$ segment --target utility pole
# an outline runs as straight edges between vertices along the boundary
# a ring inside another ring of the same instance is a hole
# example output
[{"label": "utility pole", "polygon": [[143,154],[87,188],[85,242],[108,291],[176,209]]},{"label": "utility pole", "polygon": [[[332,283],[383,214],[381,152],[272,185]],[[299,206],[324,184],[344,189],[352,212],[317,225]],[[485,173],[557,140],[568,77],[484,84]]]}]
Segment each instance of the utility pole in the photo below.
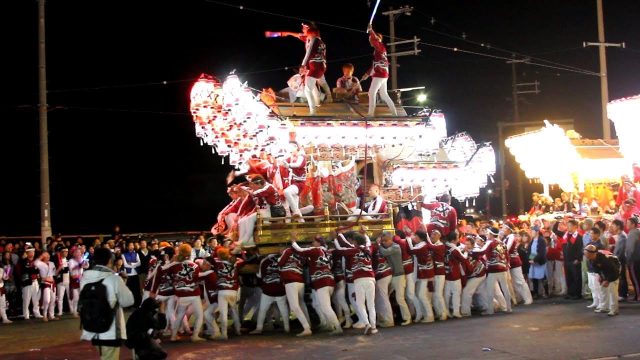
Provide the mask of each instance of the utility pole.
[{"label": "utility pole", "polygon": [[49,168],[48,141],[47,104],[46,69],[45,42],[45,0],[38,0],[38,40],[39,44],[38,51],[39,81],[39,104],[38,108],[39,114],[39,130],[40,152],[40,183],[41,217],[41,233],[42,243],[44,246],[46,238],[52,235],[50,207]]},{"label": "utility pole", "polygon": [[583,47],[592,46],[599,46],[600,77],[601,87],[601,102],[603,138],[605,140],[610,140],[611,136],[610,125],[607,114],[607,105],[609,101],[608,92],[608,81],[606,55],[606,47],[620,47],[625,48],[625,43],[606,43],[605,40],[604,28],[603,9],[603,5],[602,0],[596,0],[597,4],[598,39],[598,43],[588,42],[583,42]]},{"label": "utility pole", "polygon": [[[538,94],[540,92],[538,88],[539,82],[536,81],[532,83],[518,83],[517,80],[516,63],[526,63],[531,60],[527,58],[521,59],[516,59],[514,54],[512,60],[506,62],[512,66],[512,92],[513,114],[513,119],[516,123],[520,122],[519,109],[519,101],[518,96],[519,94],[532,93]],[[522,181],[522,171],[517,168],[517,184],[516,188],[517,194],[517,199],[518,213],[521,214],[524,210],[524,201]],[[504,153],[501,153],[502,161],[504,161]],[[503,189],[502,195],[506,194]],[[503,174],[500,179],[504,179]]]},{"label": "utility pole", "polygon": [[414,37],[414,40],[400,42],[396,42],[395,29],[395,20],[398,15],[406,14],[410,16],[413,9],[414,8],[406,5],[395,10],[391,6],[388,11],[381,13],[389,17],[389,25],[390,43],[388,44],[390,47],[390,54],[388,54],[391,58],[390,64],[391,68],[390,78],[391,82],[391,89],[394,90],[398,89],[397,76],[397,56],[410,55],[403,53],[396,53],[396,45],[403,43],[414,42],[415,54],[419,52],[416,47],[419,40]]}]

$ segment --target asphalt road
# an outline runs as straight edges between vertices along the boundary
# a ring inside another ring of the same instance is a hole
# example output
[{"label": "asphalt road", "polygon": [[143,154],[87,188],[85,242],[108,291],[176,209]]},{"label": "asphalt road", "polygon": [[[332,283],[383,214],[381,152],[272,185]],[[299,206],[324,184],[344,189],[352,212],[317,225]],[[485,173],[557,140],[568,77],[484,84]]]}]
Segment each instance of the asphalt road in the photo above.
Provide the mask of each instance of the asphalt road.
[{"label": "asphalt road", "polygon": [[[186,340],[176,343],[162,343],[168,351],[170,359],[296,359],[427,359],[565,359],[640,358],[640,304],[621,304],[620,315],[611,318],[604,314],[596,314],[585,308],[587,301],[572,302],[556,299],[539,301],[530,306],[517,306],[512,314],[497,314],[493,316],[476,316],[464,319],[383,329],[377,335],[363,336],[359,330],[347,330],[344,336],[334,337],[322,332],[306,339],[276,332],[267,332],[263,335],[244,335],[240,337],[231,337],[229,341],[192,344]],[[78,319],[64,319],[58,322],[18,321],[11,325],[0,325],[0,358],[5,360],[50,359],[97,359],[97,353],[88,343],[79,341]],[[123,348],[120,359],[131,359],[131,353]]]}]

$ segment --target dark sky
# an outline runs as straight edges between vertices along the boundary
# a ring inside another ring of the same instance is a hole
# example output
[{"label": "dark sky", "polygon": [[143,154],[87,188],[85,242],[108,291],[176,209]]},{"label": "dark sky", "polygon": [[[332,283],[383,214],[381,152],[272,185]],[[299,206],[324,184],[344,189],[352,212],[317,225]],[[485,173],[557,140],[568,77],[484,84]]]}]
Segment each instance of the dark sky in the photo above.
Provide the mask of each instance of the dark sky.
[{"label": "dark sky", "polygon": [[[188,110],[189,84],[203,71],[222,77],[235,68],[251,86],[282,88],[291,73],[283,67],[298,64],[303,55],[303,44],[293,39],[264,39],[263,30],[299,30],[301,17],[360,31],[321,25],[322,36],[328,47],[328,79],[332,84],[339,75],[340,59],[353,57],[358,77],[368,67],[370,50],[364,31],[371,11],[366,0],[320,1],[321,9],[307,10],[300,1],[250,1],[237,4],[291,17],[267,15],[200,0],[163,2],[153,1],[47,1],[47,62],[48,70],[51,185],[54,232],[71,233],[106,232],[117,222],[125,232],[208,229],[225,202],[224,177],[228,170],[208,148],[199,146]],[[456,39],[465,32],[467,39],[592,71],[598,71],[597,49],[582,49],[582,41],[597,41],[596,0],[434,0],[397,2],[382,1],[381,9],[406,4],[416,7],[412,15],[397,18],[397,37],[419,36],[424,42],[509,57],[508,53],[487,49]],[[14,0],[2,3],[3,80],[0,101],[0,156],[2,167],[0,193],[0,234],[37,234],[39,230],[39,177],[37,95],[37,1]],[[503,60],[459,53],[423,45],[421,56],[400,58],[399,82],[401,87],[427,85],[430,105],[445,111],[451,133],[468,130],[477,141],[496,140],[495,122],[511,120],[511,68]],[[575,118],[577,130],[587,137],[600,137],[599,81],[598,77],[524,64],[517,69],[521,82],[540,81],[542,94],[523,97],[521,104],[521,120]],[[608,42],[626,42],[627,49],[608,49],[610,99],[640,93],[640,2],[632,0],[605,0],[605,22]],[[376,30],[388,34],[388,19],[379,14],[374,22]]]}]

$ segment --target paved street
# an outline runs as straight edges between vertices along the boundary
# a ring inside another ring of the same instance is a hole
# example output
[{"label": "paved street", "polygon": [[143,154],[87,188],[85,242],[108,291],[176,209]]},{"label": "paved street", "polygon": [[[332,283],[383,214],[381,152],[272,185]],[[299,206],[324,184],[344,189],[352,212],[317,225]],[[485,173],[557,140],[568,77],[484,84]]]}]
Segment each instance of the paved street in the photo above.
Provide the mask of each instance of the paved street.
[{"label": "paved street", "polygon": [[[303,339],[282,335],[276,332],[267,335],[234,337],[227,342],[207,342],[193,345],[186,341],[174,344],[163,344],[170,354],[169,359],[268,359],[272,358],[339,359],[419,359],[423,358],[442,359],[561,359],[640,358],[640,304],[621,304],[621,315],[613,318],[584,309],[588,302],[570,302],[554,299],[540,302],[528,307],[518,306],[511,315],[500,314],[489,317],[476,316],[467,319],[383,329],[377,335],[363,336],[356,330],[348,330],[345,336],[337,337],[322,334]],[[97,359],[97,354],[89,344],[78,341],[78,320],[66,319],[62,321],[44,324],[17,320],[12,326],[0,325],[0,359]],[[123,350],[121,359],[131,359],[130,353]]]}]

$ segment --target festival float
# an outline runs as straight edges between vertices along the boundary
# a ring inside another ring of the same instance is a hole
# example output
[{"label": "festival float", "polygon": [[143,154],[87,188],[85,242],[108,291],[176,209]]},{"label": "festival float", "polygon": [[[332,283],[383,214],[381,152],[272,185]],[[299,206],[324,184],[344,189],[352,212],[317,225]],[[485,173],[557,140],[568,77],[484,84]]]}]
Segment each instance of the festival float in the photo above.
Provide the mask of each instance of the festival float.
[{"label": "festival float", "polygon": [[[267,157],[272,163],[288,155],[289,141],[295,141],[304,148],[307,159],[307,170],[306,190],[300,194],[300,207],[312,205],[313,211],[304,217],[304,222],[297,222],[287,218],[257,219],[254,238],[261,253],[277,252],[294,230],[304,239],[320,234],[326,236],[333,229],[364,225],[374,232],[385,230],[393,231],[399,208],[409,206],[420,195],[430,200],[443,193],[449,193],[461,202],[472,202],[495,172],[495,154],[489,143],[477,144],[466,132],[448,136],[443,112],[426,109],[408,116],[397,99],[398,116],[391,116],[386,106],[377,106],[375,117],[365,117],[366,106],[353,102],[323,103],[312,117],[306,103],[281,102],[273,91],[255,92],[235,74],[228,75],[222,82],[213,76],[204,74],[194,83],[191,92],[191,110],[196,136],[227,164],[244,173],[258,172]],[[379,184],[383,195],[390,205],[385,214],[373,214],[376,218],[356,216],[360,196],[371,183]]]},{"label": "festival float", "polygon": [[[623,185],[626,182],[631,184],[640,182],[640,142],[635,138],[640,126],[638,119],[640,112],[640,95],[610,102],[607,107],[609,119],[614,123],[619,140],[584,139],[573,130],[566,131],[557,125],[545,120],[545,126],[537,130],[511,136],[505,140],[505,145],[513,155],[528,179],[542,184],[544,196],[550,197],[550,192],[556,185],[561,191],[571,194],[575,194],[588,203],[590,208],[606,209],[612,200],[619,204],[628,196]],[[609,214],[588,212],[590,217],[614,217]],[[543,143],[554,145],[552,146],[538,146]]]}]

